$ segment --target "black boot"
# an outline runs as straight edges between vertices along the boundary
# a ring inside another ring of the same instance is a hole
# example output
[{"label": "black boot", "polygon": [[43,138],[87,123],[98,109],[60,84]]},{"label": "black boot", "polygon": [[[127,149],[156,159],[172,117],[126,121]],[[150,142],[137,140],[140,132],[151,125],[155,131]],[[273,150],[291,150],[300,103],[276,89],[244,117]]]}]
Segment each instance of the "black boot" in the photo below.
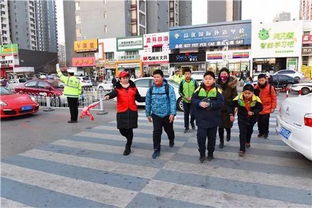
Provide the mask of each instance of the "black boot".
[{"label": "black boot", "polygon": [[199,159],[201,163],[203,163],[205,159],[205,153],[203,152],[204,153],[200,153],[200,158]]},{"label": "black boot", "polygon": [[220,141],[219,148],[222,149],[224,148],[224,138],[220,138]]},{"label": "black boot", "polygon": [[226,139],[228,143],[231,139],[231,128],[230,128],[225,130],[227,130],[227,139]]},{"label": "black boot", "polygon": [[131,153],[131,146],[127,144],[125,147],[125,149],[123,153],[123,155],[127,156],[128,155]]},{"label": "black boot", "polygon": [[210,161],[214,159],[213,154],[214,153],[208,153],[208,155],[207,160]]}]

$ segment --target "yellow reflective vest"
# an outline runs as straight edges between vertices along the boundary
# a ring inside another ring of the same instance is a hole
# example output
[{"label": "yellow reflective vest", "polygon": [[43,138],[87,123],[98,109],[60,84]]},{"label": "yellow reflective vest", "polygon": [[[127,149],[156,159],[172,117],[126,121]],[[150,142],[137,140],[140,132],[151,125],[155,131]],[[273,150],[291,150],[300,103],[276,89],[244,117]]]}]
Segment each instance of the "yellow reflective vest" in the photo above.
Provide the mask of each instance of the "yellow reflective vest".
[{"label": "yellow reflective vest", "polygon": [[65,84],[64,91],[64,96],[68,97],[77,98],[81,95],[82,91],[82,86],[79,79],[74,76],[70,76],[68,77],[63,75],[59,68],[58,70],[57,68],[57,74],[60,79],[60,81],[64,83]]}]

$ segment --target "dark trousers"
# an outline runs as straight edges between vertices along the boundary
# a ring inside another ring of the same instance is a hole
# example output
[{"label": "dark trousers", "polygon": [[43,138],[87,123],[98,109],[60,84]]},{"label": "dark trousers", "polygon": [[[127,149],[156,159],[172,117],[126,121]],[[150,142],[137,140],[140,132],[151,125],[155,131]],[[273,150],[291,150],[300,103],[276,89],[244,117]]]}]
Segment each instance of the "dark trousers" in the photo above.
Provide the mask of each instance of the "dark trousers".
[{"label": "dark trousers", "polygon": [[245,145],[246,143],[250,143],[251,138],[253,131],[254,123],[248,123],[238,122],[239,130],[240,147],[240,151],[246,152],[245,151]]},{"label": "dark trousers", "polygon": [[231,139],[231,128],[220,128],[219,126],[218,130],[219,134],[220,142],[223,142],[224,140],[224,129],[226,129],[227,135],[228,140],[230,137]]},{"label": "dark trousers", "polygon": [[156,115],[152,114],[153,126],[153,146],[155,151],[160,151],[161,143],[162,128],[164,128],[164,130],[167,134],[169,141],[173,141],[175,137],[174,131],[173,128],[173,121],[171,124],[169,121],[169,116],[162,118]]},{"label": "dark trousers", "polygon": [[133,129],[119,129],[120,132],[122,136],[126,137],[127,140],[126,147],[130,148],[132,144],[133,138]]},{"label": "dark trousers", "polygon": [[78,117],[78,98],[74,98],[68,97],[67,98],[69,109],[70,109],[71,121],[77,121]]},{"label": "dark trousers", "polygon": [[215,149],[217,127],[211,128],[204,128],[198,127],[197,131],[197,135],[198,149],[201,155],[205,155],[206,145],[206,141],[208,136],[208,144],[207,148],[208,152],[208,156],[212,156]]},{"label": "dark trousers", "polygon": [[187,103],[183,102],[184,114],[184,123],[185,129],[189,129],[189,117],[191,114],[191,118],[190,123],[193,129],[194,125],[195,127],[194,122],[195,118],[191,111],[191,105],[192,105],[191,103]]},{"label": "dark trousers", "polygon": [[258,128],[259,134],[266,135],[270,134],[269,133],[269,126],[270,114],[262,114],[264,115],[259,115],[258,120]]}]

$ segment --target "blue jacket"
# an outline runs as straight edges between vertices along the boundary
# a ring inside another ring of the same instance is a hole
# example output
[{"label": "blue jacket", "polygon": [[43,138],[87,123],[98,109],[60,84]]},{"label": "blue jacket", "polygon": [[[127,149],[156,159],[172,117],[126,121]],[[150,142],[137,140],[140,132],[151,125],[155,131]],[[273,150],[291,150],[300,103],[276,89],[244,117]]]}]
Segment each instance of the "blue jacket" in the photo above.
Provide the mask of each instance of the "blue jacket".
[{"label": "blue jacket", "polygon": [[[163,118],[169,115],[176,115],[176,98],[174,90],[174,88],[168,84],[166,80],[164,80],[162,86],[158,87],[153,84],[153,85],[147,92],[145,100],[145,106],[146,116],[150,116],[153,114]],[[166,89],[166,85],[170,86],[169,87],[169,93],[167,96]],[[152,88],[152,93],[151,91]]]},{"label": "blue jacket", "polygon": [[[194,93],[192,97],[192,104],[194,108],[194,110],[195,120],[198,127],[203,128],[211,128],[219,126],[221,121],[221,107],[222,107],[224,103],[224,99],[220,91],[215,86],[208,92],[206,92],[203,85],[203,83]],[[198,104],[204,100],[202,99],[206,99],[207,103],[208,101],[210,105],[208,108],[203,108]]]}]

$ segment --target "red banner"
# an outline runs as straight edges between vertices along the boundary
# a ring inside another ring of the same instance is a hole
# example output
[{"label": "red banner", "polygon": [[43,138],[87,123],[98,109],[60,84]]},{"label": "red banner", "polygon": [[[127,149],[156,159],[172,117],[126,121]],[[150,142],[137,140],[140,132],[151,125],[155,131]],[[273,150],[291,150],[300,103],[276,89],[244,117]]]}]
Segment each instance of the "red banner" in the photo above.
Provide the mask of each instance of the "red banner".
[{"label": "red banner", "polygon": [[96,57],[73,57],[72,60],[72,66],[80,67],[89,66],[94,66],[96,65],[95,58]]},{"label": "red banner", "polygon": [[302,43],[305,44],[312,44],[312,35],[303,35],[302,39]]}]

